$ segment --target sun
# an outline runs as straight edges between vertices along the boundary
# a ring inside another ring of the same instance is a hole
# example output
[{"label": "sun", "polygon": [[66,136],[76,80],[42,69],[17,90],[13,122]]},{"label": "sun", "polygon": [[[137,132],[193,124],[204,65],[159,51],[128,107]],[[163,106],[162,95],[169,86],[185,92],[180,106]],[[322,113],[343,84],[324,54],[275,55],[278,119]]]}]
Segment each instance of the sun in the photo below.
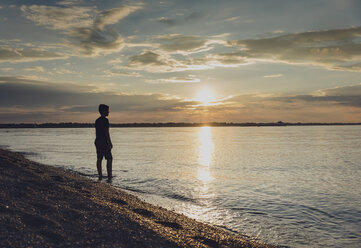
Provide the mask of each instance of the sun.
[{"label": "sun", "polygon": [[203,87],[198,93],[195,100],[196,100],[202,103],[203,104],[208,104],[216,100],[216,96],[214,91],[211,89],[207,87]]}]

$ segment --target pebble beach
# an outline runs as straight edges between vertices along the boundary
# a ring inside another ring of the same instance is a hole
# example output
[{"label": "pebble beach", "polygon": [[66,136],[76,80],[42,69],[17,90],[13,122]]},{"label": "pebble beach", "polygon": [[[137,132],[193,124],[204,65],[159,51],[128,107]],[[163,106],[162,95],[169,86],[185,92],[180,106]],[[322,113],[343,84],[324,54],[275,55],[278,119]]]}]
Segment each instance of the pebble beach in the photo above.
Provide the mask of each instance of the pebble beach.
[{"label": "pebble beach", "polygon": [[137,197],[115,187],[103,180],[101,182],[89,179],[74,172],[42,164],[28,160],[20,153],[0,149],[0,247],[276,247],[271,245],[261,243],[247,236],[235,233],[197,221],[188,217],[142,201]]}]

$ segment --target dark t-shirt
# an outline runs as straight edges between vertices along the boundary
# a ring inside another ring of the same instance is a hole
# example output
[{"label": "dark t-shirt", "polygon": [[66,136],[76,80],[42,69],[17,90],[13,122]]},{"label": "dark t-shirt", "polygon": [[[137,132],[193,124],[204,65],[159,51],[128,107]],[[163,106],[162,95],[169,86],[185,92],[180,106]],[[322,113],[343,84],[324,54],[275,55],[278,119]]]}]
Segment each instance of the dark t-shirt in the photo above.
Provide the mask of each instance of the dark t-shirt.
[{"label": "dark t-shirt", "polygon": [[102,116],[95,121],[96,135],[95,144],[97,148],[104,149],[110,149],[110,145],[108,142],[109,124],[109,122],[107,118]]}]

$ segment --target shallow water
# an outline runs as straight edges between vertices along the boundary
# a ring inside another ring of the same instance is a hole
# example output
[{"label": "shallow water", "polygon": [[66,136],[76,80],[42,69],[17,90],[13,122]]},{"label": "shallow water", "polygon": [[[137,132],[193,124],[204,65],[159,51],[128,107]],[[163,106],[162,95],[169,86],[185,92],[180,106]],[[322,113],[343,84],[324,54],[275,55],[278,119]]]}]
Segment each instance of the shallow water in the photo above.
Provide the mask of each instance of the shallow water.
[{"label": "shallow water", "polygon": [[[203,221],[228,228],[258,238],[264,242],[295,247],[359,247],[361,238],[361,126],[301,126],[297,127],[197,127],[175,128],[111,128],[111,135],[114,146],[113,184],[119,187],[133,192],[147,201],[160,205]],[[44,163],[69,168],[96,179],[95,150],[93,143],[95,134],[93,129],[0,129],[0,146],[13,150],[24,152],[28,158]]]}]

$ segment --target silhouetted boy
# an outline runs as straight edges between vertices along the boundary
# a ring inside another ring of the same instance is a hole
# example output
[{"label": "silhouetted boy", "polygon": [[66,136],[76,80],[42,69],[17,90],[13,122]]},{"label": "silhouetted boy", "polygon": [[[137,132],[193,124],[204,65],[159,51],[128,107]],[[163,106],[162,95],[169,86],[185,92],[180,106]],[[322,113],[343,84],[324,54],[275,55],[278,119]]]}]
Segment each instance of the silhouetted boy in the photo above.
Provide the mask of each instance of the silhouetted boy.
[{"label": "silhouetted boy", "polygon": [[101,116],[95,121],[96,135],[95,143],[97,155],[97,169],[99,177],[99,180],[102,180],[102,160],[104,156],[107,161],[107,166],[108,180],[111,180],[112,176],[112,159],[113,159],[111,151],[113,147],[110,137],[109,130],[109,120],[105,117],[109,115],[109,106],[100,103],[99,108],[99,112]]}]

